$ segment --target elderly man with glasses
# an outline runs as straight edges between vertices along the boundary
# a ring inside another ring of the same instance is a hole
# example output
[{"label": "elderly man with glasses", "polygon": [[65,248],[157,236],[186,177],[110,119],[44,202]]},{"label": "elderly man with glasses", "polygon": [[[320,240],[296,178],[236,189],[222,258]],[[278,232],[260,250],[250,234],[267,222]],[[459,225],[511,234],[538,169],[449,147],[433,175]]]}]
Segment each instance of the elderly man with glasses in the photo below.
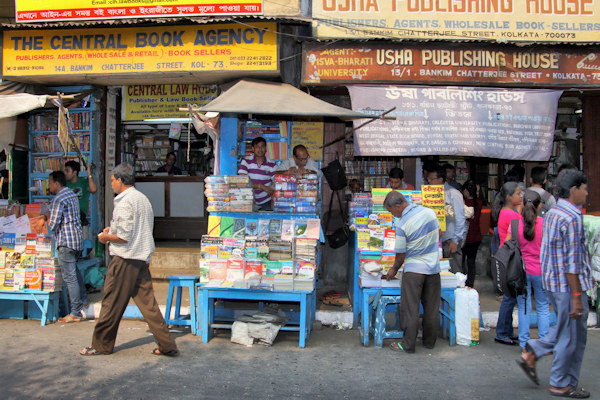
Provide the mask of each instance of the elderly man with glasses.
[{"label": "elderly man with glasses", "polygon": [[296,145],[293,149],[293,158],[284,160],[278,168],[277,166],[277,171],[281,173],[294,174],[318,173],[319,169],[315,160],[310,157],[308,151],[304,145]]}]

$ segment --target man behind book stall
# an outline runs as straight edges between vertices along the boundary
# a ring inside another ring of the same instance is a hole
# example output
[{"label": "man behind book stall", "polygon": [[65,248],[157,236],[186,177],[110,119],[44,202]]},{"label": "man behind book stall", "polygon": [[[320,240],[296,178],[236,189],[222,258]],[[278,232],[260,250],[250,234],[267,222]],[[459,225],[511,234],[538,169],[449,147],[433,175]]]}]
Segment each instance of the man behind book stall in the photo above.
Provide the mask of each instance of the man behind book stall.
[{"label": "man behind book stall", "polygon": [[252,140],[251,145],[253,154],[244,158],[241,162],[238,172],[239,175],[248,175],[253,185],[256,204],[258,205],[259,210],[266,211],[272,211],[272,205],[271,199],[274,194],[274,190],[272,186],[272,179],[275,173],[276,163],[266,157],[266,140],[260,136]]}]

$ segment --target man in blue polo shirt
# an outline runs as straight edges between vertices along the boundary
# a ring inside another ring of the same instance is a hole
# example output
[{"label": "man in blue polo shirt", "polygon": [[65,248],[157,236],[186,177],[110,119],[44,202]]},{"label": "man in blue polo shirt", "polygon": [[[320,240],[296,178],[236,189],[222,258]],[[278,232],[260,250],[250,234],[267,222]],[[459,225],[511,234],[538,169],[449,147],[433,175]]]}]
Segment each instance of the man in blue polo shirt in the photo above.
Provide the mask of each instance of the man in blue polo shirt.
[{"label": "man in blue polo shirt", "polygon": [[390,349],[414,354],[419,324],[419,308],[422,301],[424,313],[422,342],[424,346],[430,349],[434,347],[438,335],[439,317],[439,307],[441,292],[440,270],[438,249],[440,228],[435,211],[416,204],[409,204],[401,193],[393,191],[386,196],[384,203],[385,208],[396,218],[400,218],[395,224],[396,240],[395,250],[396,254],[394,264],[385,277],[388,280],[392,279],[404,263],[402,278],[400,314],[401,326],[404,332],[402,341],[392,343]]}]

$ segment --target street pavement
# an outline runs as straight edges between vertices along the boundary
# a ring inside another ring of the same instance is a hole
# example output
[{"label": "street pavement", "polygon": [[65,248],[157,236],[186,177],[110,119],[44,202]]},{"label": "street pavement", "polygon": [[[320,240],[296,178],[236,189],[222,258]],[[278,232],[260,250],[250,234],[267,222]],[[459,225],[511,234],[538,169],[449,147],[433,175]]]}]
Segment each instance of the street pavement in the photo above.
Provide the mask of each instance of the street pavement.
[{"label": "street pavement", "polygon": [[[55,323],[43,327],[35,320],[0,320],[0,366],[0,399],[9,399],[250,399],[384,399],[549,399],[548,386],[551,357],[544,358],[537,363],[541,386],[534,386],[515,363],[520,351],[518,346],[504,346],[493,341],[495,330],[482,331],[480,345],[449,347],[447,340],[439,339],[434,350],[428,350],[418,344],[416,354],[399,354],[388,349],[389,340],[384,342],[384,348],[362,347],[357,330],[336,330],[327,326],[313,331],[306,348],[298,348],[298,334],[291,332],[280,332],[272,348],[259,345],[247,347],[231,343],[229,331],[221,331],[219,335],[205,345],[187,329],[172,329],[182,355],[172,358],[150,354],[155,345],[146,324],[139,320],[124,320],[120,326],[115,354],[84,357],[77,354],[80,349],[90,344],[95,321],[66,324]],[[597,372],[600,367],[600,330],[590,328],[581,376],[581,385],[596,398],[600,398],[600,383]]]}]

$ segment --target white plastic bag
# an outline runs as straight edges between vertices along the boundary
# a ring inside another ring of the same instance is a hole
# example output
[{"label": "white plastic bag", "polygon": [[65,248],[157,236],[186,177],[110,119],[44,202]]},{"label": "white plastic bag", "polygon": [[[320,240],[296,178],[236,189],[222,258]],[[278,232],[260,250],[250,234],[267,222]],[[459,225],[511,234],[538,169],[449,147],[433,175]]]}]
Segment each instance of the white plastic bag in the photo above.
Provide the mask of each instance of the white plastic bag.
[{"label": "white plastic bag", "polygon": [[455,324],[456,328],[457,344],[462,345],[471,345],[479,343],[479,321],[480,309],[478,292],[474,289],[466,287],[455,289]]}]

